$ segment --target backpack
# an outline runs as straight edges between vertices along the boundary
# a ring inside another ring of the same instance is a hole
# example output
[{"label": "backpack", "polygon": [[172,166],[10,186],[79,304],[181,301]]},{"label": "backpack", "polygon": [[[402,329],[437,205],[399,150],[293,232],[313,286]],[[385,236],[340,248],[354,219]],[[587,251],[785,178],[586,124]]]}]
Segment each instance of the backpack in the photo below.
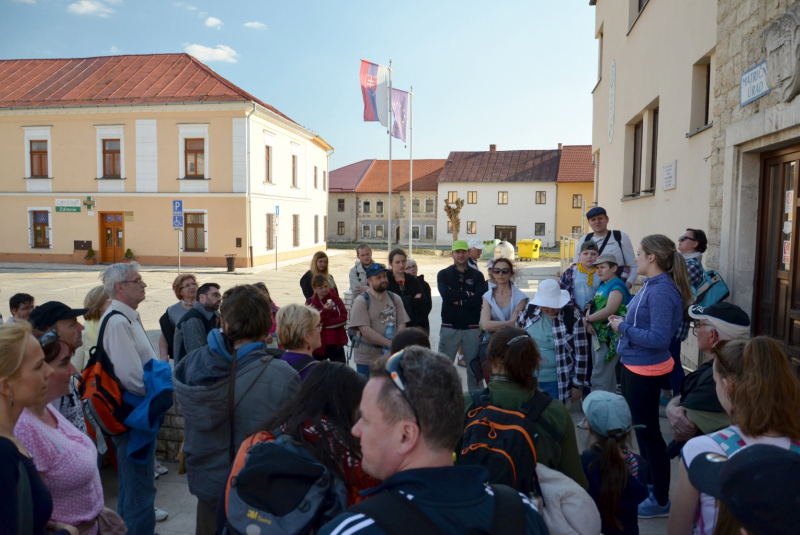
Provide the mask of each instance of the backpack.
[{"label": "backpack", "polygon": [[[360,332],[357,328],[348,329],[348,335],[352,342],[352,348],[354,349],[361,344],[372,347],[380,347],[364,340]],[[369,292],[366,291],[359,295],[364,297],[367,307],[368,312],[371,304]],[[387,293],[389,295],[392,306],[397,310],[397,305],[394,300],[396,294],[388,290]],[[355,298],[353,301],[353,306],[355,303]],[[352,314],[352,307],[351,312]]]},{"label": "backpack", "polygon": [[[728,457],[743,447],[747,445],[741,436],[731,426],[711,434],[710,436],[723,450]],[[790,451],[800,454],[800,441],[795,440],[791,440]]]},{"label": "backpack", "polygon": [[103,320],[99,329],[96,346],[90,350],[90,358],[81,376],[81,385],[79,391],[88,434],[93,438],[98,446],[98,452],[105,453],[105,439],[128,431],[128,427],[123,423],[135,408],[123,400],[123,395],[125,391],[114,372],[114,366],[103,347],[103,340],[107,323],[110,318],[115,315],[120,315],[130,322],[122,312],[113,309]]},{"label": "backpack", "polygon": [[267,433],[259,433],[250,437],[242,444],[235,458],[223,497],[227,519],[222,535],[242,535],[256,533],[261,535],[278,534],[282,535],[315,533],[326,523],[343,512],[347,506],[347,492],[343,482],[337,478],[299,443],[279,431],[274,431],[274,440],[267,440]]},{"label": "backpack", "polygon": [[[611,234],[607,234],[605,239],[602,244],[599,248],[599,252],[598,256],[602,254],[608,241],[608,239],[613,233],[613,237],[620,247],[620,251],[622,255],[622,268],[626,267],[625,259],[621,241],[622,239],[622,235],[621,231],[617,230],[612,230]],[[595,232],[590,232],[585,236],[584,243],[588,240],[591,240]]]},{"label": "backpack", "polygon": [[717,271],[712,270],[704,271],[704,275],[701,284],[696,288],[692,288],[695,298],[694,304],[699,306],[708,307],[725,300],[730,295],[729,290],[725,282],[721,276]]},{"label": "backpack", "polygon": [[[537,390],[531,399],[522,404],[517,411],[506,410],[490,404],[490,394],[487,388],[482,391],[471,392],[474,407],[467,412],[460,454],[455,465],[478,465],[487,468],[490,474],[489,483],[507,485],[526,495],[542,495],[536,473],[537,457],[536,447],[539,440],[539,432],[535,424],[549,404],[553,401],[551,397]],[[538,423],[549,428],[547,424]]]}]

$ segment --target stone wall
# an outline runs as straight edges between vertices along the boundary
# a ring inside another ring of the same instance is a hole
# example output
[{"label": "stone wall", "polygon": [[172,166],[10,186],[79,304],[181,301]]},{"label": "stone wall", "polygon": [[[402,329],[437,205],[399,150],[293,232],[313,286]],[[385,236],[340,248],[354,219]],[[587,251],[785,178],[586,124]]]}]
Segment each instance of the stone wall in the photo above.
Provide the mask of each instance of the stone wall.
[{"label": "stone wall", "polygon": [[167,412],[157,438],[156,453],[156,457],[169,462],[173,462],[177,461],[177,456],[184,438],[184,418],[177,404],[174,404]]},{"label": "stone wall", "polygon": [[778,94],[774,92],[744,106],[740,106],[740,79],[744,72],[764,59],[766,55],[765,48],[764,31],[768,25],[800,0],[718,0],[717,18],[716,75],[714,90],[715,102],[713,113],[713,138],[711,158],[711,177],[710,208],[708,230],[709,247],[703,261],[707,268],[716,269],[720,268],[720,247],[722,236],[723,204],[726,134],[728,126],[779,104]]}]

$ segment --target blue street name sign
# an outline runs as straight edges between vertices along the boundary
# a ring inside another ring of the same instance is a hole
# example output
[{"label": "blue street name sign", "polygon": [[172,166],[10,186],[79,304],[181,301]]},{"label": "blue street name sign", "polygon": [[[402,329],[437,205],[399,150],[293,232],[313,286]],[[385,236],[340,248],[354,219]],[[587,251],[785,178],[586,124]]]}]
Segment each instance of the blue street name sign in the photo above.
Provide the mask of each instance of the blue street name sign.
[{"label": "blue street name sign", "polygon": [[276,205],[276,214],[274,215],[279,216],[279,207],[280,206]]}]

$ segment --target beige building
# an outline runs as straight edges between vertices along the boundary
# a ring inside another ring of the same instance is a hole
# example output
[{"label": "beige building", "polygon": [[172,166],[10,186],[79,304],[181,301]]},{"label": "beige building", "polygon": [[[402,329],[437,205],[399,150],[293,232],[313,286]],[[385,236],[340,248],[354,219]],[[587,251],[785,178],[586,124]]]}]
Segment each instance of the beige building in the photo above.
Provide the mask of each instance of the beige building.
[{"label": "beige building", "polygon": [[[5,233],[0,261],[81,262],[90,246],[101,262],[118,262],[128,248],[141,264],[176,265],[179,247],[184,265],[225,265],[225,254],[236,254],[238,266],[249,266],[307,255],[325,248],[327,217],[327,158],[332,148],[316,134],[231,83],[186,53],[73,59],[0,61],[0,222]],[[184,229],[173,232],[173,203],[183,201]]]},{"label": "beige building", "polygon": [[561,236],[582,235],[587,227],[585,221],[585,211],[593,206],[595,169],[592,163],[591,145],[586,145],[563,146],[557,180],[556,232],[558,241]]}]

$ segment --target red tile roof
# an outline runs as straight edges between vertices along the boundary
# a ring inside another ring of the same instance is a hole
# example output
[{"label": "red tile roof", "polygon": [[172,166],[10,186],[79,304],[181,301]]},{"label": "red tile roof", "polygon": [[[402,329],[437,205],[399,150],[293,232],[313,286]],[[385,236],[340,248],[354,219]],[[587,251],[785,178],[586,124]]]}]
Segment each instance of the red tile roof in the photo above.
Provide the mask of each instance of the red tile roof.
[{"label": "red tile roof", "polygon": [[477,152],[451,152],[438,181],[443,182],[555,182],[557,178],[561,151],[556,149],[552,150],[487,151]]},{"label": "red tile roof", "polygon": [[62,59],[0,60],[0,108],[107,106],[116,105],[185,103],[255,102],[293,123],[289,117],[228,81],[188,53],[170,54],[130,55]]},{"label": "red tile roof", "polygon": [[369,159],[354,163],[329,172],[329,192],[355,192],[356,188],[359,184],[372,165],[376,160]]},{"label": "red tile roof", "polygon": [[573,146],[563,146],[560,165],[557,180],[559,182],[594,182],[595,174],[595,168],[592,160],[591,145],[577,145]]},{"label": "red tile roof", "polygon": [[[440,173],[446,161],[442,159],[434,159],[426,160],[414,160],[413,164],[414,180],[414,189],[418,191],[437,191],[436,183]],[[388,192],[389,166],[389,160],[376,160],[356,189],[360,193],[383,193]],[[392,191],[395,192],[408,190],[409,176],[409,160],[392,160]]]}]

